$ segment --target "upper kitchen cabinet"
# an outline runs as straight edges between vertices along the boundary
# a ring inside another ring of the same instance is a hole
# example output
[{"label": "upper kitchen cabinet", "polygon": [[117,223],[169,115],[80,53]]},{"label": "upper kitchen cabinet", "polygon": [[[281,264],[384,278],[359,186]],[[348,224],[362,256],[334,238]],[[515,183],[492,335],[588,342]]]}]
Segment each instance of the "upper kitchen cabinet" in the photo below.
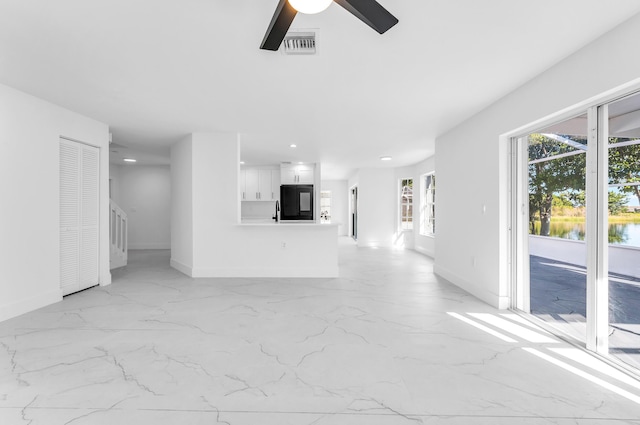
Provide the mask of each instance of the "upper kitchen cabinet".
[{"label": "upper kitchen cabinet", "polygon": [[314,164],[302,164],[292,165],[286,164],[288,165],[281,165],[281,184],[285,185],[296,184],[314,184]]},{"label": "upper kitchen cabinet", "polygon": [[279,171],[274,169],[251,168],[241,169],[240,175],[241,201],[274,201],[278,199],[279,195]]}]

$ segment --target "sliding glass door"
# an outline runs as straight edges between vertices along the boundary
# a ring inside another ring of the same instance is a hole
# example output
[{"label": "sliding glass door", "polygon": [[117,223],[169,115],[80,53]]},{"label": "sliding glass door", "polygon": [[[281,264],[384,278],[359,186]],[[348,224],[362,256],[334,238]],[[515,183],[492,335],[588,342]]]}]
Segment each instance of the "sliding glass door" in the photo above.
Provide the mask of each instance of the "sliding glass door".
[{"label": "sliding glass door", "polygon": [[609,337],[608,339],[609,353],[622,361],[640,369],[640,94],[636,94],[612,103],[602,110],[607,113],[607,170],[609,214],[607,223],[608,237]]},{"label": "sliding glass door", "polygon": [[529,134],[523,140],[526,145],[526,171],[527,218],[527,245],[529,256],[529,307],[528,312],[553,325],[563,332],[581,341],[586,341],[586,252],[585,248],[586,226],[586,192],[587,115],[585,114]]},{"label": "sliding glass door", "polygon": [[541,128],[513,139],[514,160],[513,164],[514,277],[512,307],[537,317],[562,334],[589,349],[636,368],[640,368],[640,94],[634,94],[606,104],[592,107],[573,117]]}]

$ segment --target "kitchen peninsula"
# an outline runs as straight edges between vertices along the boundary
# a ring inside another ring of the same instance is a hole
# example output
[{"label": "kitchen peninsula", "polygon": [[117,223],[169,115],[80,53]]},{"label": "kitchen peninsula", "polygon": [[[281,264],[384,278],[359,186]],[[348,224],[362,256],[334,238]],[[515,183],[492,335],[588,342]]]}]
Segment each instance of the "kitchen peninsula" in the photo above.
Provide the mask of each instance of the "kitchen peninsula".
[{"label": "kitchen peninsula", "polygon": [[[261,257],[267,257],[271,271],[281,277],[337,277],[337,224],[320,223],[319,183],[320,179],[320,164],[285,164],[276,166],[243,167],[240,172],[241,221],[238,225],[254,242],[252,243]],[[280,218],[295,218],[287,221]],[[295,205],[288,206],[293,201]]]},{"label": "kitchen peninsula", "polygon": [[[172,240],[171,266],[192,277],[302,277],[329,278],[338,276],[338,234],[337,225],[321,224],[317,221],[276,222],[270,218],[275,210],[275,201],[264,199],[272,191],[259,190],[256,198],[246,202],[263,202],[268,206],[270,216],[261,216],[262,222],[245,218],[242,223],[242,175],[240,167],[240,145],[236,135],[223,134],[195,133],[172,146],[171,152],[172,184]],[[314,171],[320,183],[319,167]],[[314,188],[316,195],[320,188],[318,183]],[[314,215],[315,219],[319,218],[319,209]],[[245,200],[248,195],[245,182]],[[286,178],[300,179],[293,175]],[[316,201],[314,211],[319,207]]]}]

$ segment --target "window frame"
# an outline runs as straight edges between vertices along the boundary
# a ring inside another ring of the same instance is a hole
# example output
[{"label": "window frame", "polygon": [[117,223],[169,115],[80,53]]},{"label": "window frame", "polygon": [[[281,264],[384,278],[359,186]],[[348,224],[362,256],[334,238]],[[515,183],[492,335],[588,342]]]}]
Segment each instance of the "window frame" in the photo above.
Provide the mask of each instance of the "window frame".
[{"label": "window frame", "polygon": [[[399,179],[399,194],[398,198],[399,208],[399,219],[398,226],[399,232],[410,232],[414,230],[413,200],[413,185],[414,179],[411,177],[407,177]],[[409,186],[405,182],[409,182],[411,192],[409,196],[405,196],[405,187]],[[406,202],[405,203],[405,198],[411,200]],[[407,214],[404,214],[406,210]]]},{"label": "window frame", "polygon": [[[436,204],[435,200],[436,188],[436,179],[435,170],[427,173],[422,174],[420,178],[421,186],[421,210],[420,233],[422,236],[435,237],[436,233],[435,223],[436,218],[435,211]],[[430,186],[427,181],[431,177],[432,183]]]}]

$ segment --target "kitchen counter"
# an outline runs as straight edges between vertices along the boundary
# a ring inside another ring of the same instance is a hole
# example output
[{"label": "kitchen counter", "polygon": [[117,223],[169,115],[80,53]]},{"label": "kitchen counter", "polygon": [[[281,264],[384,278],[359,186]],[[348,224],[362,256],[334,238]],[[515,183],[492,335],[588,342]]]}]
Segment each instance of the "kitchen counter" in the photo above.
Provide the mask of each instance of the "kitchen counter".
[{"label": "kitchen counter", "polygon": [[[313,277],[331,278],[339,276],[338,261],[338,224],[323,224],[312,221],[285,221],[276,222],[272,219],[264,218],[245,219],[233,225],[233,237],[230,243],[242,247],[242,255],[228,257],[220,266],[225,276],[246,277]],[[210,277],[216,277],[214,273],[204,270],[203,275]],[[217,270],[218,276],[223,274]]]}]

